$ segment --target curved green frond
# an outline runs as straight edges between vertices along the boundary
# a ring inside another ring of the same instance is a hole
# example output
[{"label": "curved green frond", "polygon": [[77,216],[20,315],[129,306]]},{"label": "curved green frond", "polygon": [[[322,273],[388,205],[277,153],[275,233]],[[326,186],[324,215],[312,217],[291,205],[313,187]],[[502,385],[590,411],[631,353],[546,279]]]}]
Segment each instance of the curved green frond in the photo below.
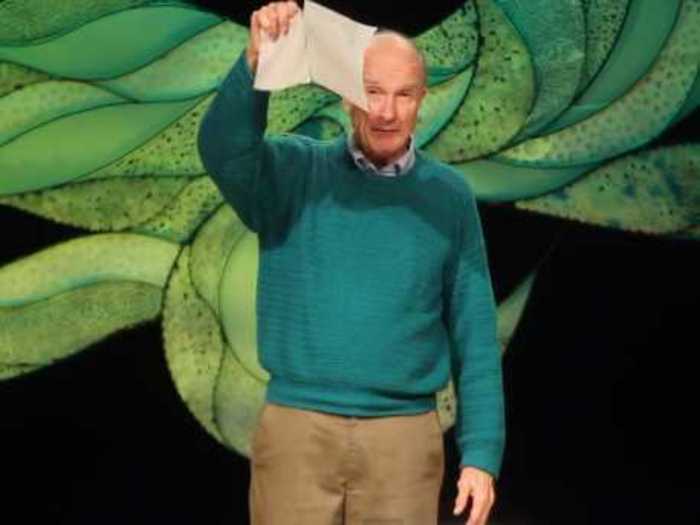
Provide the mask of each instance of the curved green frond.
[{"label": "curved green frond", "polygon": [[454,165],[468,181],[478,200],[490,202],[505,202],[534,197],[557,189],[565,185],[596,168],[601,163],[593,163],[559,168],[553,167],[533,167],[511,164],[489,159],[484,159],[460,163]]},{"label": "curved green frond", "polygon": [[226,340],[235,353],[236,357],[247,372],[257,379],[266,382],[270,375],[259,365],[257,350],[257,334],[256,297],[259,253],[258,244],[258,236],[254,233],[249,231],[242,234],[229,253],[224,271],[220,281],[219,296],[219,302],[221,309],[221,321]]},{"label": "curved green frond", "polygon": [[201,95],[215,89],[224,78],[247,43],[248,31],[246,27],[226,21],[206,30],[144,67],[120,77],[98,82],[98,84],[124,96],[144,102],[155,102],[186,99]]},{"label": "curved green frond", "polygon": [[49,190],[0,197],[0,204],[11,206],[57,222],[94,231],[118,231],[140,224],[152,217],[168,205],[188,183],[188,179],[179,177],[132,177],[128,178],[113,178],[75,183]]},{"label": "curved green frond", "polygon": [[192,282],[199,293],[217,315],[221,315],[221,310],[219,294],[220,284],[226,265],[227,257],[235,245],[248,230],[230,206],[223,205],[216,212],[202,227],[197,234],[192,244],[190,267]]},{"label": "curved green frond", "polygon": [[122,75],[141,67],[203,30],[220,22],[219,18],[211,13],[182,7],[158,6],[149,6],[122,11],[98,19],[62,36],[41,43],[19,47],[0,45],[0,60],[13,62],[57,76],[86,80],[107,79]]},{"label": "curved green frond", "polygon": [[188,241],[196,230],[223,202],[223,198],[211,178],[204,176],[196,178],[190,182],[186,186],[171,203],[147,221],[133,228],[132,232],[158,237],[180,243]]},{"label": "curved green frond", "polygon": [[603,226],[652,234],[668,234],[684,230],[700,222],[700,145],[689,145],[672,147],[633,155],[614,161],[555,193],[515,203],[518,208],[534,211]]},{"label": "curved green frond", "polygon": [[505,353],[512,338],[520,322],[528,301],[536,275],[536,271],[533,271],[525,277],[511,293],[509,296],[498,305],[497,316],[497,337],[503,352]]},{"label": "curved green frond", "polygon": [[97,234],[63,242],[8,264],[0,268],[0,307],[16,307],[43,300],[65,292],[107,281],[131,281],[159,288],[163,287],[179,249],[179,245],[158,239],[132,234]]},{"label": "curved green frond", "polygon": [[21,45],[59,33],[71,31],[76,27],[97,18],[120,10],[135,7],[150,0],[73,0],[63,1],[31,0],[4,0],[0,5],[0,44],[6,44]]},{"label": "curved green frond", "polygon": [[266,383],[251,375],[247,371],[236,358],[237,352],[229,348],[224,354],[224,358],[215,392],[214,405],[215,421],[227,444],[246,457],[250,457],[250,450],[252,439],[265,398]]},{"label": "curved green frond", "polygon": [[4,63],[0,62],[0,97],[21,89],[25,87],[48,79],[49,75],[23,66],[11,63]]},{"label": "curved green frond", "polygon": [[479,44],[478,14],[473,2],[467,1],[454,12],[441,22],[415,37],[414,41],[425,57],[426,66],[432,76],[446,79],[464,69],[475,60]]},{"label": "curved green frond", "polygon": [[695,80],[700,64],[700,1],[689,0],[684,3],[677,24],[667,44],[650,72],[625,96],[601,112],[573,126],[549,135],[527,141],[501,153],[500,158],[512,162],[543,166],[565,166],[600,161],[642,145],[653,139],[671,123],[681,109]]},{"label": "curved green frond", "polygon": [[33,303],[15,307],[0,307],[0,367],[6,367],[3,376],[18,375],[52,363],[84,349],[117,331],[127,329],[154,318],[159,315],[161,308],[162,290],[160,286],[136,282],[102,282],[60,293]]},{"label": "curved green frond", "polygon": [[586,11],[586,44],[585,61],[579,90],[585,89],[596,76],[607,60],[617,41],[625,20],[630,3],[637,0],[591,0]]},{"label": "curved green frond", "polygon": [[464,100],[473,79],[475,67],[468,67],[461,72],[442,84],[430,87],[421,105],[416,125],[415,136],[416,147],[421,147],[428,142],[447,125]]},{"label": "curved green frond", "polygon": [[85,176],[85,180],[107,177],[124,176],[146,176],[150,175],[167,176],[200,175],[205,171],[200,158],[197,145],[197,133],[202,120],[214,97],[212,94],[200,100],[172,123],[125,155],[104,167],[92,172]]},{"label": "curved green frond", "polygon": [[216,315],[207,303],[197,292],[190,277],[192,273],[190,248],[186,248],[178,260],[166,293],[163,323],[167,362],[178,392],[190,411],[209,433],[225,445],[246,456],[250,453],[251,438],[257,421],[258,414],[264,402],[265,382],[253,377],[241,366],[232,350],[223,339]]},{"label": "curved green frond", "polygon": [[534,135],[569,106],[578,88],[584,64],[586,40],[584,14],[580,0],[528,0],[524,2],[520,0],[496,0],[522,36],[532,57],[537,88],[535,100],[524,127],[513,141],[518,141]]},{"label": "curved green frond", "polygon": [[477,0],[476,4],[479,14],[482,43],[473,83],[462,104],[446,127],[425,148],[435,156],[447,162],[459,162],[483,156],[499,149],[505,144],[522,128],[532,104],[534,89],[533,71],[527,49],[519,34],[502,11],[493,0]]},{"label": "curved green frond", "polygon": [[649,70],[666,45],[667,41],[677,22],[681,5],[683,0],[631,0],[626,18],[616,42],[607,59],[595,78],[575,102],[559,117],[542,131],[550,133],[572,126],[603,110],[630,90]]},{"label": "curved green frond", "polygon": [[199,100],[181,102],[142,104],[123,104],[104,107],[64,117],[34,129],[0,147],[0,195],[24,192],[52,187],[78,178],[99,168],[121,157],[158,133],[193,107]]},{"label": "curved green frond", "polygon": [[218,322],[213,313],[195,291],[189,277],[189,260],[190,250],[187,246],[181,253],[176,262],[165,293],[162,324],[166,360],[173,381],[178,393],[196,420],[214,437],[220,442],[225,443],[214,421],[214,399],[215,389],[225,351]]},{"label": "curved green frond", "polygon": [[0,146],[15,137],[31,129],[61,117],[109,105],[125,103],[125,99],[95,86],[79,82],[58,80],[49,80],[44,82],[34,84],[0,98]]}]

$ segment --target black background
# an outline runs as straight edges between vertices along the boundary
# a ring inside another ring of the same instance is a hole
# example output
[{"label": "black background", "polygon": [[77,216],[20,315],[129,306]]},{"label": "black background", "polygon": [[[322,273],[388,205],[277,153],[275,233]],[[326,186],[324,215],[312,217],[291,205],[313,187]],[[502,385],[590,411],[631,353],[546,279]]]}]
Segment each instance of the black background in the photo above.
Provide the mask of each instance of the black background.
[{"label": "black background", "polygon": [[[697,473],[699,465],[697,419],[698,327],[700,243],[623,233],[517,211],[506,205],[481,205],[496,295],[501,298],[544,257],[525,315],[503,362],[507,399],[508,444],[492,523],[582,523],[700,523]],[[223,448],[196,423],[178,397],[166,367],[159,320],[110,338],[48,369],[0,383],[0,437],[3,522],[66,524],[110,523],[247,524],[248,461]],[[322,2],[366,23],[391,27],[413,34],[434,24],[462,2],[452,0],[426,3],[409,9],[401,2]],[[0,206],[1,265],[56,242],[86,233]],[[440,522],[453,522],[449,514],[457,471],[452,432],[446,435],[448,461]],[[653,145],[698,141],[697,114],[666,132]],[[254,2],[200,1],[204,5],[245,24]]]}]

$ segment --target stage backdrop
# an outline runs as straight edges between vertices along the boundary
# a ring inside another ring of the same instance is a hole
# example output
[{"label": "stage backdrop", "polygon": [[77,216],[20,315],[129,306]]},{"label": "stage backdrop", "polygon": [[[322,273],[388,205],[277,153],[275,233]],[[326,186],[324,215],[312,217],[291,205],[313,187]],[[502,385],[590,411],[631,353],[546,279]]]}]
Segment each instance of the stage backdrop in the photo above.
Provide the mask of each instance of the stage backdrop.
[{"label": "stage backdrop", "polygon": [[[208,178],[196,149],[197,129],[218,85],[246,45],[248,16],[260,2],[200,2],[117,0],[0,0],[0,380],[4,499],[8,516],[45,523],[246,522],[247,459],[251,435],[268,376],[257,361],[255,309],[258,244]],[[494,521],[500,523],[604,523],[693,521],[697,433],[692,433],[698,297],[697,272],[700,255],[700,155],[697,107],[700,103],[700,0],[472,0],[431,3],[417,7],[377,2],[321,2],[360,21],[408,32],[426,56],[430,89],[420,114],[415,141],[428,153],[456,166],[478,195],[497,299],[508,406],[508,445]],[[326,140],[345,132],[350,124],[336,95],[313,85],[272,93],[267,133],[299,133]],[[450,384],[437,394],[448,453],[442,517],[448,523],[456,471],[452,426],[455,404]]]}]

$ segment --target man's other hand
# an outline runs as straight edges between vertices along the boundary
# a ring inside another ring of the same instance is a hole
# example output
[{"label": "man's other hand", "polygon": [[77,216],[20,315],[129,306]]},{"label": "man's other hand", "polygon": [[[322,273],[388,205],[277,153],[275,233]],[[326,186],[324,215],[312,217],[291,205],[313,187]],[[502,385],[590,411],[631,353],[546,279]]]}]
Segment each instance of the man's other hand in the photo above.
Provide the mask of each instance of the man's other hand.
[{"label": "man's other hand", "polygon": [[494,480],[490,474],[482,470],[472,467],[462,467],[460,477],[458,481],[458,494],[455,502],[454,515],[458,515],[463,512],[471,498],[471,508],[466,525],[486,525],[489,514],[495,500]]},{"label": "man's other hand", "polygon": [[262,38],[262,30],[274,41],[281,35],[287,34],[291,20],[299,11],[298,5],[293,1],[281,1],[270,3],[253,12],[250,21],[250,36],[246,56],[249,65],[252,72],[256,71]]}]

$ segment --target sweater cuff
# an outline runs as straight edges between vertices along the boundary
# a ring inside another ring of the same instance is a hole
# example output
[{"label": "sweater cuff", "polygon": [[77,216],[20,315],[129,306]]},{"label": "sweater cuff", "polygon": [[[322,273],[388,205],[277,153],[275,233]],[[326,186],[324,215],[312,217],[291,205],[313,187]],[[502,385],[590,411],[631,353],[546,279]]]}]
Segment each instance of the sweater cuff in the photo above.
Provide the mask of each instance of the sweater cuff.
[{"label": "sweater cuff", "polygon": [[502,455],[499,451],[485,449],[487,450],[473,450],[462,454],[460,463],[460,467],[473,467],[487,472],[493,476],[494,480],[497,479],[500,473]]}]

